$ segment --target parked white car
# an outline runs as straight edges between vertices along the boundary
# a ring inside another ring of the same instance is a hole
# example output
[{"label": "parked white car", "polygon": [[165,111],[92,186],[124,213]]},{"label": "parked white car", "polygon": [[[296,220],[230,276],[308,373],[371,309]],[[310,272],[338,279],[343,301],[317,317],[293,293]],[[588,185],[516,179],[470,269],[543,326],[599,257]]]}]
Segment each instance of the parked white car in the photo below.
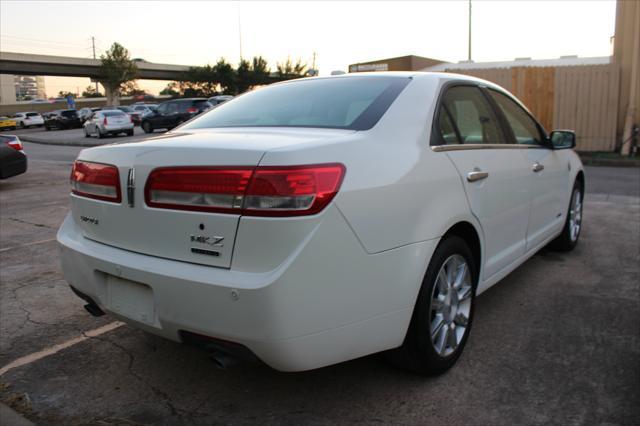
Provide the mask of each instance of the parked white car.
[{"label": "parked white car", "polygon": [[90,137],[95,134],[98,138],[102,138],[108,135],[115,135],[121,133],[125,133],[129,136],[134,135],[134,124],[130,116],[124,112],[119,110],[100,110],[92,113],[83,125],[85,137]]},{"label": "parked white car", "polygon": [[399,366],[421,373],[439,374],[454,364],[464,348],[472,324],[475,298],[549,243],[562,250],[571,250],[579,239],[585,179],[582,164],[572,149],[576,137],[570,130],[547,133],[526,108],[505,90],[487,81],[451,74],[425,73],[373,73],[297,80],[264,87],[217,107],[153,141],[93,148],[81,151],[72,171],[71,211],[58,232],[64,276],[94,316],[107,312],[127,323],[175,341],[199,341],[220,352],[257,357],[275,369],[286,371],[308,370],[383,351]]},{"label": "parked white car", "polygon": [[155,113],[157,109],[157,104],[135,104],[131,106],[135,111],[140,113],[142,117],[143,118],[147,116]]},{"label": "parked white car", "polygon": [[32,126],[36,127],[40,127],[44,125],[44,120],[41,114],[34,112],[20,112],[15,114],[14,119],[19,127],[24,128],[32,127]]}]

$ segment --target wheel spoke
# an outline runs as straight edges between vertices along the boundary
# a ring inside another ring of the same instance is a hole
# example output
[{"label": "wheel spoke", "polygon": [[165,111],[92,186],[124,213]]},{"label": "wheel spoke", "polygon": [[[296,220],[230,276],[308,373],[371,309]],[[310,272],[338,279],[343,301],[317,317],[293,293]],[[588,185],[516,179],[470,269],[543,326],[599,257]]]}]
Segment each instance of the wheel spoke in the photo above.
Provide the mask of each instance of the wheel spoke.
[{"label": "wheel spoke", "polygon": [[447,283],[450,288],[454,284],[456,277],[456,272],[458,267],[458,263],[455,257],[451,257],[445,264],[446,272]]},{"label": "wheel spoke", "polygon": [[431,306],[431,310],[437,312],[437,313],[441,313],[444,307],[444,302],[438,298],[433,298],[432,301]]},{"label": "wheel spoke", "polygon": [[439,349],[439,353],[442,357],[443,356],[445,355],[448,344],[450,332],[450,328],[448,327],[444,327],[444,328],[441,347]]},{"label": "wheel spoke", "polygon": [[435,318],[437,321],[434,326],[434,322],[431,323],[431,334],[432,340],[435,344],[438,339],[437,338],[441,332],[445,324],[445,322],[441,315]]},{"label": "wheel spoke", "polygon": [[457,270],[455,280],[453,287],[456,289],[460,289],[464,282],[468,271],[467,264],[465,263],[461,263],[457,268]]},{"label": "wheel spoke", "polygon": [[448,291],[448,286],[447,277],[444,271],[444,269],[441,269],[437,276],[436,283],[440,294],[446,294]]},{"label": "wheel spoke", "polygon": [[460,303],[470,298],[472,294],[472,287],[470,286],[465,286],[459,290],[458,294],[459,300],[458,298],[459,302]]}]

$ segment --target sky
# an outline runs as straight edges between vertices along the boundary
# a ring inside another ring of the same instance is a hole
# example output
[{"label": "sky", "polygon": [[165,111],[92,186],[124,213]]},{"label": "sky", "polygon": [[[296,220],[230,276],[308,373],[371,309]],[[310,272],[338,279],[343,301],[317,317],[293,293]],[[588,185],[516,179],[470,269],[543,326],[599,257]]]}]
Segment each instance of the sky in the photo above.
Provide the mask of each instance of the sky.
[{"label": "sky", "polygon": [[[128,48],[132,58],[143,58],[149,62],[191,65],[213,64],[221,57],[236,65],[239,60],[241,47],[244,59],[259,55],[266,58],[272,68],[289,57],[312,65],[314,54],[320,75],[328,75],[334,70],[347,70],[348,64],[411,54],[455,62],[467,59],[468,39],[468,1],[371,1],[281,2],[129,1],[29,1],[1,0],[0,5],[0,51],[83,57],[93,57],[91,37],[95,37],[97,56],[116,41]],[[477,62],[513,59],[517,57],[556,58],[563,55],[606,56],[611,54],[615,20],[615,1],[490,1],[472,0],[472,59]],[[89,83],[89,79],[48,77],[46,81],[47,94],[54,97],[59,90],[82,91]],[[166,82],[140,81],[139,86],[155,94],[165,86]]]}]

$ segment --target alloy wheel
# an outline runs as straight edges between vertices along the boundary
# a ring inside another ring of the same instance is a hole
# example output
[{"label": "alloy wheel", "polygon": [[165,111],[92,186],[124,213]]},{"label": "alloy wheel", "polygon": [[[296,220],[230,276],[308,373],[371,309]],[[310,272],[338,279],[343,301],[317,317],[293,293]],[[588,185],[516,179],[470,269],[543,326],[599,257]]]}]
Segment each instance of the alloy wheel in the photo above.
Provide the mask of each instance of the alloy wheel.
[{"label": "alloy wheel", "polygon": [[432,291],[430,306],[430,338],[435,351],[442,357],[448,356],[455,352],[467,331],[471,309],[473,287],[470,269],[464,257],[458,254],[453,254],[443,263],[437,275],[435,284]]},{"label": "alloy wheel", "polygon": [[579,235],[581,227],[582,211],[582,202],[581,191],[578,189],[574,190],[569,213],[569,223],[570,235],[571,241],[576,241]]}]

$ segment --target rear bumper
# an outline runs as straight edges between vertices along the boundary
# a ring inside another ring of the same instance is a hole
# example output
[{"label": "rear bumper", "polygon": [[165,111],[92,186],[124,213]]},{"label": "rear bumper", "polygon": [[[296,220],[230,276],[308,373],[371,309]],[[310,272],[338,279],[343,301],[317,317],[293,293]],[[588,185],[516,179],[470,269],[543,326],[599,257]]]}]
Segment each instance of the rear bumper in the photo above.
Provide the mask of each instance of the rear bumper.
[{"label": "rear bumper", "polygon": [[[300,371],[322,367],[399,346],[404,339],[426,263],[436,244],[434,240],[409,245],[374,255],[367,255],[336,208],[331,207],[324,213],[321,223],[300,248],[274,270],[262,273],[243,272],[176,261],[130,252],[85,239],[70,214],[65,220],[58,233],[64,275],[69,284],[90,297],[106,312],[130,324],[175,341],[181,341],[181,332],[186,331],[236,343],[246,347],[269,366],[282,371]],[[114,282],[130,281],[148,286],[153,302],[152,315],[144,321],[119,313],[113,303]]]},{"label": "rear bumper", "polygon": [[13,156],[10,158],[6,158],[2,160],[2,164],[0,166],[0,179],[4,179],[21,174],[26,172],[27,168],[27,157],[23,154],[19,153],[19,155]]},{"label": "rear bumper", "polygon": [[134,124],[132,123],[127,123],[129,124],[115,125],[105,125],[107,126],[101,125],[101,129],[103,133],[120,133],[132,130],[134,128]]}]

